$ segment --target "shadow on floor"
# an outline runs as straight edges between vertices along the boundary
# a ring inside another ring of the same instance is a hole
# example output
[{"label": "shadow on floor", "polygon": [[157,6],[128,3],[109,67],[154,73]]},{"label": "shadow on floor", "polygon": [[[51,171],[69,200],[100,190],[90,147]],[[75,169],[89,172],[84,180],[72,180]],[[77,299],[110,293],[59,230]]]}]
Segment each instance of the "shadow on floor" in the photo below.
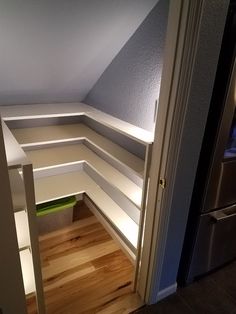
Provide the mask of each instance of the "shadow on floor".
[{"label": "shadow on floor", "polygon": [[186,287],[178,289],[177,293],[153,305],[144,307],[133,313],[141,314],[144,313],[171,314],[236,314],[236,262],[233,262],[225,267],[201,279]]}]

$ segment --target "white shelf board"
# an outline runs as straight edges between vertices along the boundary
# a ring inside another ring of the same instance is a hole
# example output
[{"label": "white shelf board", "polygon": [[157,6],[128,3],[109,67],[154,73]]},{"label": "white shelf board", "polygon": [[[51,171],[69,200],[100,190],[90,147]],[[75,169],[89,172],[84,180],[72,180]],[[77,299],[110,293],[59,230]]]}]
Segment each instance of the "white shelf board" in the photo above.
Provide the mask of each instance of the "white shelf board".
[{"label": "white shelf board", "polygon": [[51,176],[39,178],[34,178],[35,192],[36,204],[38,204],[50,201],[64,197],[84,193],[86,189],[91,181],[89,177],[83,172],[79,171],[75,172],[71,172],[58,175]]},{"label": "white shelf board", "polygon": [[15,168],[19,167],[23,164],[27,163],[28,161],[25,154],[23,150],[12,134],[8,127],[6,125],[4,121],[2,121],[3,136],[4,140],[6,153],[7,163],[9,168]]},{"label": "white shelf board", "polygon": [[84,171],[77,171],[48,177],[44,177],[35,179],[35,189],[36,203],[41,203],[76,194],[86,193],[99,208],[107,218],[136,250],[137,246],[138,232],[138,225],[115,203]]},{"label": "white shelf board", "polygon": [[32,257],[31,253],[29,249],[24,250],[20,251],[20,257],[22,272],[24,284],[25,294],[27,295],[33,292],[35,292],[35,283],[33,266]]},{"label": "white shelf board", "polygon": [[15,218],[16,230],[17,234],[18,246],[20,250],[22,249],[30,246],[30,240],[29,229],[27,213],[25,211],[22,211],[14,213]]},{"label": "white shelf board", "polygon": [[116,160],[120,162],[135,172],[141,177],[143,176],[144,168],[144,161],[140,158],[129,152],[120,146],[114,143],[110,140],[99,134],[93,130],[82,123],[77,124],[59,125],[30,128],[16,129],[11,130],[17,140],[22,147],[26,147],[35,144],[40,144],[55,143],[76,140],[83,139],[86,141],[88,141]]},{"label": "white shelf board", "polygon": [[38,104],[22,105],[0,106],[0,113],[3,119],[7,121],[15,120],[28,119],[41,118],[56,117],[69,116],[82,115],[89,111],[94,110],[91,106],[80,103],[58,103],[54,104],[48,103],[50,104]]},{"label": "white shelf board", "polygon": [[54,117],[71,116],[85,115],[87,117],[97,121],[102,124],[111,128],[118,132],[123,134],[145,145],[153,143],[153,133],[140,128],[127,122],[123,121],[103,112],[96,109],[86,104],[82,103],[59,103],[57,104],[42,104],[26,105],[4,106],[0,106],[0,113],[4,120],[9,120],[30,119]]},{"label": "white shelf board", "polygon": [[20,211],[26,209],[25,191],[24,190],[23,180],[20,174],[19,173],[18,169],[10,169],[9,172],[9,176],[11,189],[12,195],[13,207],[14,211]]},{"label": "white shelf board", "polygon": [[51,167],[62,164],[67,164],[72,163],[78,161],[84,161],[94,168],[96,172],[100,174],[108,182],[117,189],[121,192],[139,208],[141,207],[142,189],[120,172],[112,166],[97,155],[83,144],[75,144],[71,145],[58,146],[47,148],[37,149],[30,151],[26,152],[27,156],[32,163],[34,170]]},{"label": "white shelf board", "polygon": [[108,219],[113,223],[120,233],[124,235],[126,239],[130,242],[135,249],[137,248],[138,232],[138,225],[119,207],[101,188],[97,187],[96,189],[89,189],[87,193],[86,193],[99,208]]},{"label": "white shelf board", "polygon": [[154,139],[153,133],[150,132],[136,126],[107,114],[102,112],[102,111],[97,110],[92,112],[87,112],[85,115],[90,118],[120,133],[130,137],[131,138],[139,142],[144,145],[153,143],[153,137]]}]

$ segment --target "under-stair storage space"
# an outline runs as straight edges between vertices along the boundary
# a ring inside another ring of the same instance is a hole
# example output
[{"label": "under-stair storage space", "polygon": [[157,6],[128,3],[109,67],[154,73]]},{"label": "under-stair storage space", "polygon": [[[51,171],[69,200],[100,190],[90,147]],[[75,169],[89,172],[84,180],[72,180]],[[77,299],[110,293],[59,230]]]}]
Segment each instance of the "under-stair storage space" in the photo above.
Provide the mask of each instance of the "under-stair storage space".
[{"label": "under-stair storage space", "polygon": [[[69,293],[78,295],[67,287],[68,281],[76,281],[84,271],[80,266],[80,256],[86,256],[83,240],[84,232],[89,232],[99,220],[100,239],[96,239],[95,230],[92,236],[86,234],[85,246],[90,247],[92,241],[94,247],[102,247],[102,252],[110,256],[103,241],[109,242],[108,250],[120,250],[115,265],[119,265],[121,258],[129,270],[129,285],[132,292],[138,292],[144,300],[144,291],[148,285],[146,268],[149,269],[150,254],[143,254],[145,227],[154,226],[146,211],[148,202],[149,176],[164,56],[165,35],[167,27],[169,1],[148,0],[139,2],[132,1],[99,1],[99,5],[94,1],[57,2],[55,7],[50,1],[35,3],[23,3],[19,6],[4,3],[2,24],[3,38],[3,57],[0,102],[0,116],[3,125],[5,148],[8,166],[19,253],[27,302],[33,298],[31,294],[35,291],[38,307],[38,314],[45,314],[43,290],[48,294],[48,286],[54,286],[55,290],[64,293],[63,300]],[[53,262],[42,258],[42,266],[40,259],[45,253],[39,244],[48,242],[47,255],[58,260],[60,271],[54,273]],[[95,266],[86,264],[101,257],[93,248],[93,256],[85,259],[85,273]],[[74,209],[85,206],[89,219],[82,216]],[[114,290],[106,290],[116,299],[120,288],[109,284]],[[64,233],[71,243],[55,237]],[[40,271],[48,267],[48,273],[45,278]],[[83,224],[89,221],[87,231],[83,231]],[[70,263],[70,255],[74,258],[70,268],[66,263]],[[106,261],[106,267],[101,271],[111,271]],[[82,289],[78,280],[75,290]],[[80,310],[79,299],[74,301]],[[15,251],[17,247],[15,234]],[[23,292],[22,279],[20,283]]]},{"label": "under-stair storage space", "polygon": [[143,212],[145,204],[148,180],[147,173],[149,155],[151,150],[152,134],[135,126],[103,113],[85,104],[71,105],[67,104],[68,113],[60,112],[61,105],[56,111],[56,104],[53,109],[58,113],[43,111],[47,108],[43,104],[39,110],[40,105],[27,106],[21,117],[14,106],[9,110],[5,119],[15,139],[24,151],[27,158],[33,164],[33,170],[35,193],[36,206],[70,196],[84,196],[86,201],[91,203],[95,214],[106,226],[111,235],[116,239],[130,258],[134,261],[140,245],[139,240],[140,227],[143,223]]}]

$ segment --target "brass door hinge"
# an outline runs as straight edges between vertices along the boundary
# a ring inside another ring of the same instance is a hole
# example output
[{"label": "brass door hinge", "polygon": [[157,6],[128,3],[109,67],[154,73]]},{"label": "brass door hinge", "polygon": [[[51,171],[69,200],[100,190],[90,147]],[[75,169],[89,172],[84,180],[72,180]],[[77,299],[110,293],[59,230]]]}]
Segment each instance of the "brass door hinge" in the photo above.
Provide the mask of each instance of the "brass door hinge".
[{"label": "brass door hinge", "polygon": [[160,178],[159,183],[160,186],[164,189],[166,186],[166,180],[164,178]]}]

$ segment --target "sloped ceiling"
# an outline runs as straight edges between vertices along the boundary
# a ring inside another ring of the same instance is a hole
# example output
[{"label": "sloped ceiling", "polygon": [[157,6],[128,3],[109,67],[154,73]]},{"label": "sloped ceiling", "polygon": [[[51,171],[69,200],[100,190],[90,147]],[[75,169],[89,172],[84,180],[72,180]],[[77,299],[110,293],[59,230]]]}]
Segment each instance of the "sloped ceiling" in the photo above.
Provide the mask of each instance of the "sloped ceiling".
[{"label": "sloped ceiling", "polygon": [[74,0],[67,1],[62,0],[0,0],[0,104],[6,104],[75,101],[82,101],[87,94],[113,59],[132,35],[158,1],[158,0]]}]

